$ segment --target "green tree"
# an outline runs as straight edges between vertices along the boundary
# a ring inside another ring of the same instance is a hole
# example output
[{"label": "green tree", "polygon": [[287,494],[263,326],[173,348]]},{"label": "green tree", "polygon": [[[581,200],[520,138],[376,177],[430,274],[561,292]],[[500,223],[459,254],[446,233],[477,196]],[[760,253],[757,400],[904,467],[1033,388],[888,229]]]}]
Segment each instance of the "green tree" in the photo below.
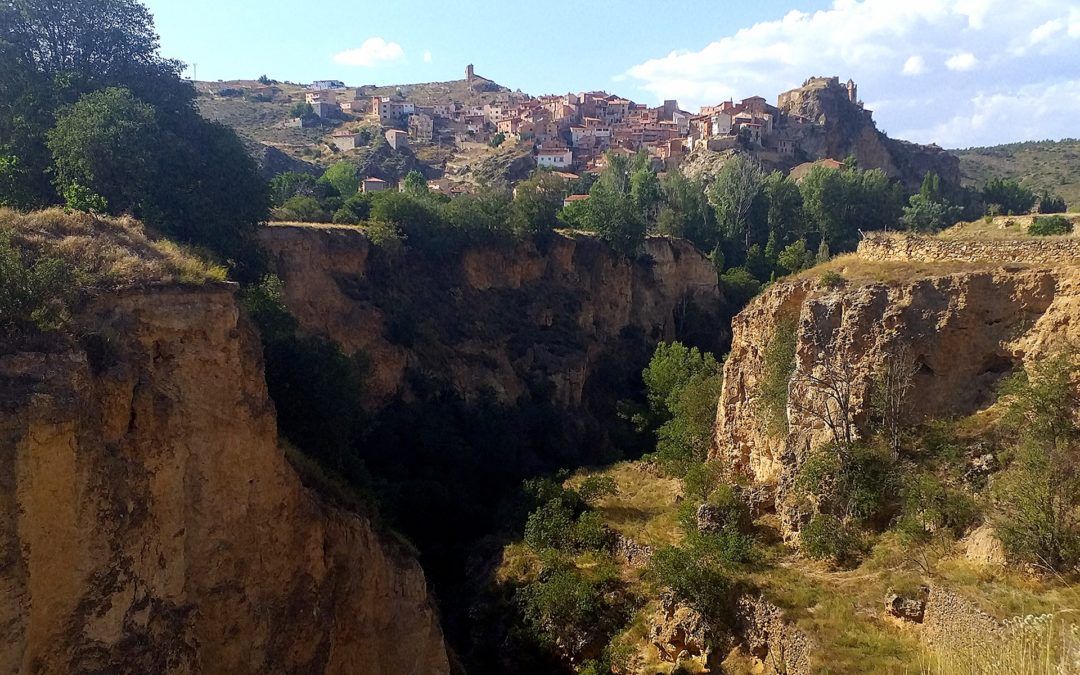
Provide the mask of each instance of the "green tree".
[{"label": "green tree", "polygon": [[409,172],[403,180],[402,185],[403,191],[411,195],[419,197],[427,196],[429,192],[427,181],[421,172],[414,169]]},{"label": "green tree", "polygon": [[982,199],[988,208],[996,205],[998,212],[1011,215],[1028,214],[1035,205],[1036,195],[1032,191],[1021,186],[1016,180],[996,178],[988,181],[982,189]]},{"label": "green tree", "polygon": [[816,257],[813,252],[808,250],[805,239],[800,239],[786,247],[777,255],[777,261],[778,265],[788,272],[793,274],[812,267],[816,264]]},{"label": "green tree", "polygon": [[715,209],[717,219],[729,239],[742,242],[744,251],[749,249],[752,228],[750,220],[752,208],[764,186],[764,175],[760,166],[753,158],[742,155],[735,155],[724,165],[713,184],[708,189],[708,199]]},{"label": "green tree", "polygon": [[150,105],[138,100],[126,89],[108,88],[86,95],[72,106],[61,110],[56,125],[48,134],[48,146],[54,158],[56,184],[62,195],[74,184],[101,196],[116,212],[139,212],[159,174],[153,150],[161,137],[155,112]]},{"label": "green tree", "polygon": [[656,221],[658,211],[663,197],[661,184],[655,172],[647,165],[634,171],[630,179],[630,197],[635,207],[640,214],[645,223],[652,223]]},{"label": "green tree", "polygon": [[510,221],[512,229],[520,234],[544,235],[554,230],[558,223],[557,216],[565,197],[566,186],[562,180],[549,171],[537,170],[526,180],[519,183],[516,188],[514,197],[510,207]]},{"label": "green tree", "polygon": [[1003,508],[996,522],[998,532],[1007,551],[1013,559],[1060,572],[1075,571],[1080,564],[1080,427],[1074,415],[1080,404],[1075,382],[1079,371],[1076,349],[1068,349],[1033,363],[1029,372],[1021,372],[1007,380],[1002,390],[1008,404],[1004,421],[1017,437],[1012,460],[1006,472],[995,482],[995,493]]},{"label": "green tree", "polygon": [[344,198],[348,198],[358,193],[360,183],[360,179],[356,165],[351,162],[343,161],[331,165],[323,174],[322,179],[326,180],[336,190],[337,194]]},{"label": "green tree", "polygon": [[774,247],[785,247],[806,235],[806,217],[803,207],[803,198],[798,186],[786,176],[778,172],[773,172],[764,181],[764,193],[768,203],[768,223],[771,240],[775,242]]},{"label": "green tree", "polygon": [[603,176],[593,186],[590,191],[590,198],[584,202],[582,224],[584,228],[594,232],[617,253],[626,257],[636,256],[644,244],[647,224],[635,208],[632,201],[626,193],[617,192],[612,186],[619,182],[615,180],[604,180]]},{"label": "green tree", "polygon": [[312,105],[305,101],[298,101],[290,108],[289,115],[294,118],[304,118],[314,116],[314,109]]}]

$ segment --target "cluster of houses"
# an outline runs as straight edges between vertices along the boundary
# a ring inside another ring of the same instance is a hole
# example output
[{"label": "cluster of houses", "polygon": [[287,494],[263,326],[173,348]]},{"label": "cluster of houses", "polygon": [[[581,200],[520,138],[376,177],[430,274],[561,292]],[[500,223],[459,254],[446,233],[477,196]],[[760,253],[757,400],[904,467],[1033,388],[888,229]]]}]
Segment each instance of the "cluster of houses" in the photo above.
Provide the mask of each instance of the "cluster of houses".
[{"label": "cluster of houses", "polygon": [[[494,91],[482,105],[450,100],[422,105],[400,96],[364,96],[364,88],[354,90],[351,99],[342,82],[330,80],[310,84],[305,98],[318,118],[343,118],[345,113],[377,120],[389,144],[396,149],[435,141],[484,142],[503,140],[533,142],[536,164],[575,178],[574,172],[601,170],[609,153],[632,155],[645,151],[659,170],[671,169],[681,163],[687,154],[702,146],[717,152],[740,146],[751,150],[763,158],[790,165],[797,163],[799,126],[813,122],[798,117],[798,101],[808,88],[831,87],[861,108],[854,82],[841,83],[838,78],[810,78],[802,87],[779,95],[776,107],[759,95],[703,107],[696,114],[683,110],[674,99],[654,107],[601,91],[534,97],[497,88],[491,81],[476,75],[471,65],[466,68],[466,81],[473,86],[490,86],[477,91]],[[331,135],[331,142],[341,151],[354,150],[369,139],[354,132],[341,129]]]}]

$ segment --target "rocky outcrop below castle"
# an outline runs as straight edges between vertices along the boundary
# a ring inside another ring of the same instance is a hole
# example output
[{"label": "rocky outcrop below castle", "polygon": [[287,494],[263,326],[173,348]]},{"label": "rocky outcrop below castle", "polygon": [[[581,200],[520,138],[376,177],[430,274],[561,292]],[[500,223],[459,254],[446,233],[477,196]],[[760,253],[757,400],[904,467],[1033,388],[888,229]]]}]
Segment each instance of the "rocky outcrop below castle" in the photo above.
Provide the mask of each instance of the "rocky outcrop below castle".
[{"label": "rocky outcrop below castle", "polygon": [[401,250],[373,245],[362,230],[354,227],[274,225],[263,229],[261,239],[284,285],[286,303],[306,330],[335,339],[347,353],[363,352],[372,366],[367,403],[374,408],[395,397],[414,397],[417,381],[437,376],[466,398],[490,390],[500,401],[512,403],[536,386],[550,387],[553,404],[574,409],[584,404],[591,387],[600,387],[604,362],[627,350],[646,355],[656,341],[697,336],[711,341],[724,336],[716,330],[719,300],[715,269],[688,241],[650,236],[644,257],[631,261],[617,255],[595,237],[582,234],[557,234],[547,242],[494,242],[428,252],[408,244]]},{"label": "rocky outcrop below castle", "polygon": [[[1028,268],[985,264],[970,271],[937,274],[924,268],[917,275],[902,271],[888,281],[853,281],[827,287],[811,276],[776,284],[754,300],[734,321],[731,353],[726,362],[712,455],[737,473],[776,489],[776,504],[786,535],[798,530],[800,515],[789,509],[788,497],[792,479],[812,448],[832,439],[825,421],[809,412],[831,405],[827,385],[841,380],[849,395],[851,418],[858,435],[867,433],[870,423],[870,393],[875,371],[900,354],[909,354],[915,369],[909,415],[911,421],[972,413],[993,402],[998,381],[1030,360],[1041,358],[1063,341],[1080,339],[1080,270],[1068,265]],[[794,326],[795,357],[786,400],[787,431],[779,431],[767,422],[762,387],[770,368],[766,355],[770,341],[782,325]]]},{"label": "rocky outcrop below castle", "polygon": [[921,145],[890,138],[876,128],[871,112],[863,108],[861,102],[852,99],[852,93],[835,78],[811,78],[800,88],[781,94],[778,102],[782,114],[786,116],[787,131],[805,158],[812,160],[827,158],[842,160],[853,155],[862,169],[880,169],[900,181],[910,190],[917,190],[927,171],[933,171],[949,184],[960,186],[959,159],[936,145]]},{"label": "rocky outcrop below castle", "polygon": [[192,288],[173,286],[128,291],[102,298],[76,317],[78,343],[0,355],[0,627],[0,672],[308,673],[446,673],[449,665],[439,623],[418,564],[403,547],[379,534],[368,517],[330,506],[304,486],[278,446],[274,412],[265,388],[259,340],[239,311],[231,286],[213,284]]}]

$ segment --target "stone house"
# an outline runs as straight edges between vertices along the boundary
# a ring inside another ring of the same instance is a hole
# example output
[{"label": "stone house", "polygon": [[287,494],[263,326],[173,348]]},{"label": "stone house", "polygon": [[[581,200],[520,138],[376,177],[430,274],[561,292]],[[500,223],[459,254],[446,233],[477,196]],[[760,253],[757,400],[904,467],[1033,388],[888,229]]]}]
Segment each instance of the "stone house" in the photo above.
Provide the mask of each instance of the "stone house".
[{"label": "stone house", "polygon": [[408,133],[405,131],[397,129],[390,129],[385,132],[385,138],[392,149],[397,150],[402,150],[408,148]]}]

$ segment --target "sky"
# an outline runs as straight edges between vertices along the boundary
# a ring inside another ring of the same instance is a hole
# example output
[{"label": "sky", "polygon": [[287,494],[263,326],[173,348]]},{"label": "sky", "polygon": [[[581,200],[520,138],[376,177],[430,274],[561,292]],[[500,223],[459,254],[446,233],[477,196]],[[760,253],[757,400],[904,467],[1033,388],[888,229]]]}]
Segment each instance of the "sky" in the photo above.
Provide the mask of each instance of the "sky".
[{"label": "sky", "polygon": [[770,100],[815,74],[854,79],[879,128],[893,137],[952,148],[1080,136],[1080,0],[841,0],[809,2],[690,0],[630,0],[564,3],[534,3],[487,0],[322,3],[288,0],[143,0],[156,18],[164,55],[193,64],[186,74],[202,80],[271,78],[299,82],[337,78],[351,85],[429,82],[463,78],[466,63],[475,63],[476,73],[533,95],[601,89],[652,105],[673,97],[686,109],[759,94]]}]

